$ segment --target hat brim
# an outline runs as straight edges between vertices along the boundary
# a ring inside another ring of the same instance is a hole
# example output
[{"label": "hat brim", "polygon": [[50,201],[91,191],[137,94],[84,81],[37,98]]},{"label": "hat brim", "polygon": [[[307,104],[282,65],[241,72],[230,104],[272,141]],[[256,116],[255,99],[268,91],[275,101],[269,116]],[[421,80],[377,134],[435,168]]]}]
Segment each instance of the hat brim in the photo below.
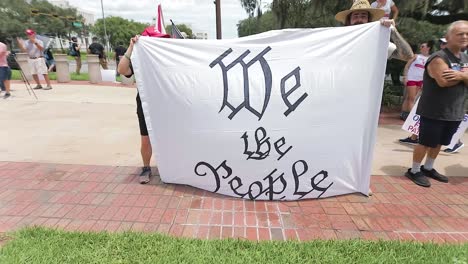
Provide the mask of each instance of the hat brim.
[{"label": "hat brim", "polygon": [[361,11],[365,11],[369,12],[371,16],[371,20],[368,22],[372,22],[380,20],[385,14],[384,10],[375,8],[363,8],[361,9],[345,10],[340,12],[336,14],[335,19],[340,22],[344,24],[346,24],[346,19],[350,13],[351,14],[352,12]]}]

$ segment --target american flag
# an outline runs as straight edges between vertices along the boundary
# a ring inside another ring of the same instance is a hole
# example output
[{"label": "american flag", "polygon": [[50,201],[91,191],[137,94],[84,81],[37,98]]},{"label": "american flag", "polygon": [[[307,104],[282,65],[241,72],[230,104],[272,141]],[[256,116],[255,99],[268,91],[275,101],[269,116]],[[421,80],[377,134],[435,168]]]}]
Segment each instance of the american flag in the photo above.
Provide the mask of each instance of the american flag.
[{"label": "american flag", "polygon": [[180,39],[184,39],[184,37],[181,33],[180,31],[172,20],[170,20],[172,24],[172,28],[171,32],[172,38]]}]

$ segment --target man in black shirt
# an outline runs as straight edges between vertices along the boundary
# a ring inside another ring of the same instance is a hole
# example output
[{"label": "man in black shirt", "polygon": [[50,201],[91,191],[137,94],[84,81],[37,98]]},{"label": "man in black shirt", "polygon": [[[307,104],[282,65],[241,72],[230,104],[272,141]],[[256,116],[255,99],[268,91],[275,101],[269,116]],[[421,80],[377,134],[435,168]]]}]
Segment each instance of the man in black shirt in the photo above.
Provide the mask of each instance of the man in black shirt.
[{"label": "man in black shirt", "polygon": [[71,53],[70,55],[74,57],[76,62],[76,74],[78,75],[80,74],[81,64],[81,60],[80,45],[79,45],[76,37],[72,37],[71,40],[72,40],[71,47]]},{"label": "man in black shirt", "polygon": [[[421,116],[420,120],[419,137],[419,143],[414,149],[412,167],[408,169],[405,175],[418,185],[425,187],[430,187],[430,183],[427,177],[443,182],[447,183],[449,178],[439,173],[433,168],[434,162],[438,155],[442,145],[449,145],[460,124],[464,117],[464,103],[468,87],[468,56],[462,52],[462,49],[468,45],[468,21],[456,21],[449,26],[446,36],[447,44],[446,48],[437,52],[430,56],[425,65],[425,70],[423,80],[423,89],[416,113]],[[422,160],[426,157],[425,164],[421,166]]]},{"label": "man in black shirt", "polygon": [[[115,52],[115,56],[116,66],[118,66],[120,61],[121,56],[125,56],[124,55],[127,49],[124,47],[122,42],[119,42],[117,46],[114,50]],[[116,71],[116,76],[118,76],[120,75],[118,71]]]},{"label": "man in black shirt", "polygon": [[103,45],[97,42],[98,40],[97,36],[92,38],[93,43],[88,47],[88,53],[92,54],[97,55],[99,56],[99,60],[101,65],[103,69],[108,69],[107,64],[106,55],[105,57],[104,49]]}]

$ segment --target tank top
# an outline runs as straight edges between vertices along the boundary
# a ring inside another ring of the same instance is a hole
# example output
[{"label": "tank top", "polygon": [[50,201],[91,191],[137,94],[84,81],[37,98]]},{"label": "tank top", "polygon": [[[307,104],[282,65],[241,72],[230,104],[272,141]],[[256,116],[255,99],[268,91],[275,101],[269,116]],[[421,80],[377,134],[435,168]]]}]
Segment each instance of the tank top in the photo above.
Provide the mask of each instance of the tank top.
[{"label": "tank top", "polygon": [[417,58],[413,61],[409,67],[407,74],[407,80],[412,81],[422,81],[424,73],[425,67],[426,62],[429,57],[419,54],[417,54]]},{"label": "tank top", "polygon": [[[424,73],[423,87],[422,92],[416,113],[424,117],[437,120],[452,121],[461,121],[464,117],[464,105],[465,97],[467,94],[468,87],[462,82],[450,87],[439,87],[436,80],[431,78],[427,70]],[[459,59],[446,48],[431,55],[426,63],[426,69],[432,60],[438,57],[442,58],[451,69],[461,71],[468,71],[468,55],[461,53]]]},{"label": "tank top", "polygon": [[383,10],[384,10],[385,14],[384,16],[388,18],[390,17],[391,9],[391,8],[394,4],[392,0],[387,0],[384,6],[378,7],[378,4],[380,4],[376,1],[371,4],[371,7],[375,8],[379,8]]}]

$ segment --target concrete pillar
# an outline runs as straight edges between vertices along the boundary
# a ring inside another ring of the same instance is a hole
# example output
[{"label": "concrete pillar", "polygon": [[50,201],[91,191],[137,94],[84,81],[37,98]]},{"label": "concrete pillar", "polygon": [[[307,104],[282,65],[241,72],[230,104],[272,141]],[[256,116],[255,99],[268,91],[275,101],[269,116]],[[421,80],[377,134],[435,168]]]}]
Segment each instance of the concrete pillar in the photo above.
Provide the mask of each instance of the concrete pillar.
[{"label": "concrete pillar", "polygon": [[28,81],[33,81],[33,80],[29,66],[28,62],[29,56],[27,53],[16,53],[16,60],[18,63],[22,71],[26,77]]},{"label": "concrete pillar", "polygon": [[91,54],[87,54],[88,69],[89,79],[91,83],[98,83],[102,82],[101,70],[100,66],[99,59],[98,55]]},{"label": "concrete pillar", "polygon": [[54,56],[56,64],[56,66],[57,82],[62,83],[66,82],[70,82],[69,62],[66,54],[55,54]]}]

